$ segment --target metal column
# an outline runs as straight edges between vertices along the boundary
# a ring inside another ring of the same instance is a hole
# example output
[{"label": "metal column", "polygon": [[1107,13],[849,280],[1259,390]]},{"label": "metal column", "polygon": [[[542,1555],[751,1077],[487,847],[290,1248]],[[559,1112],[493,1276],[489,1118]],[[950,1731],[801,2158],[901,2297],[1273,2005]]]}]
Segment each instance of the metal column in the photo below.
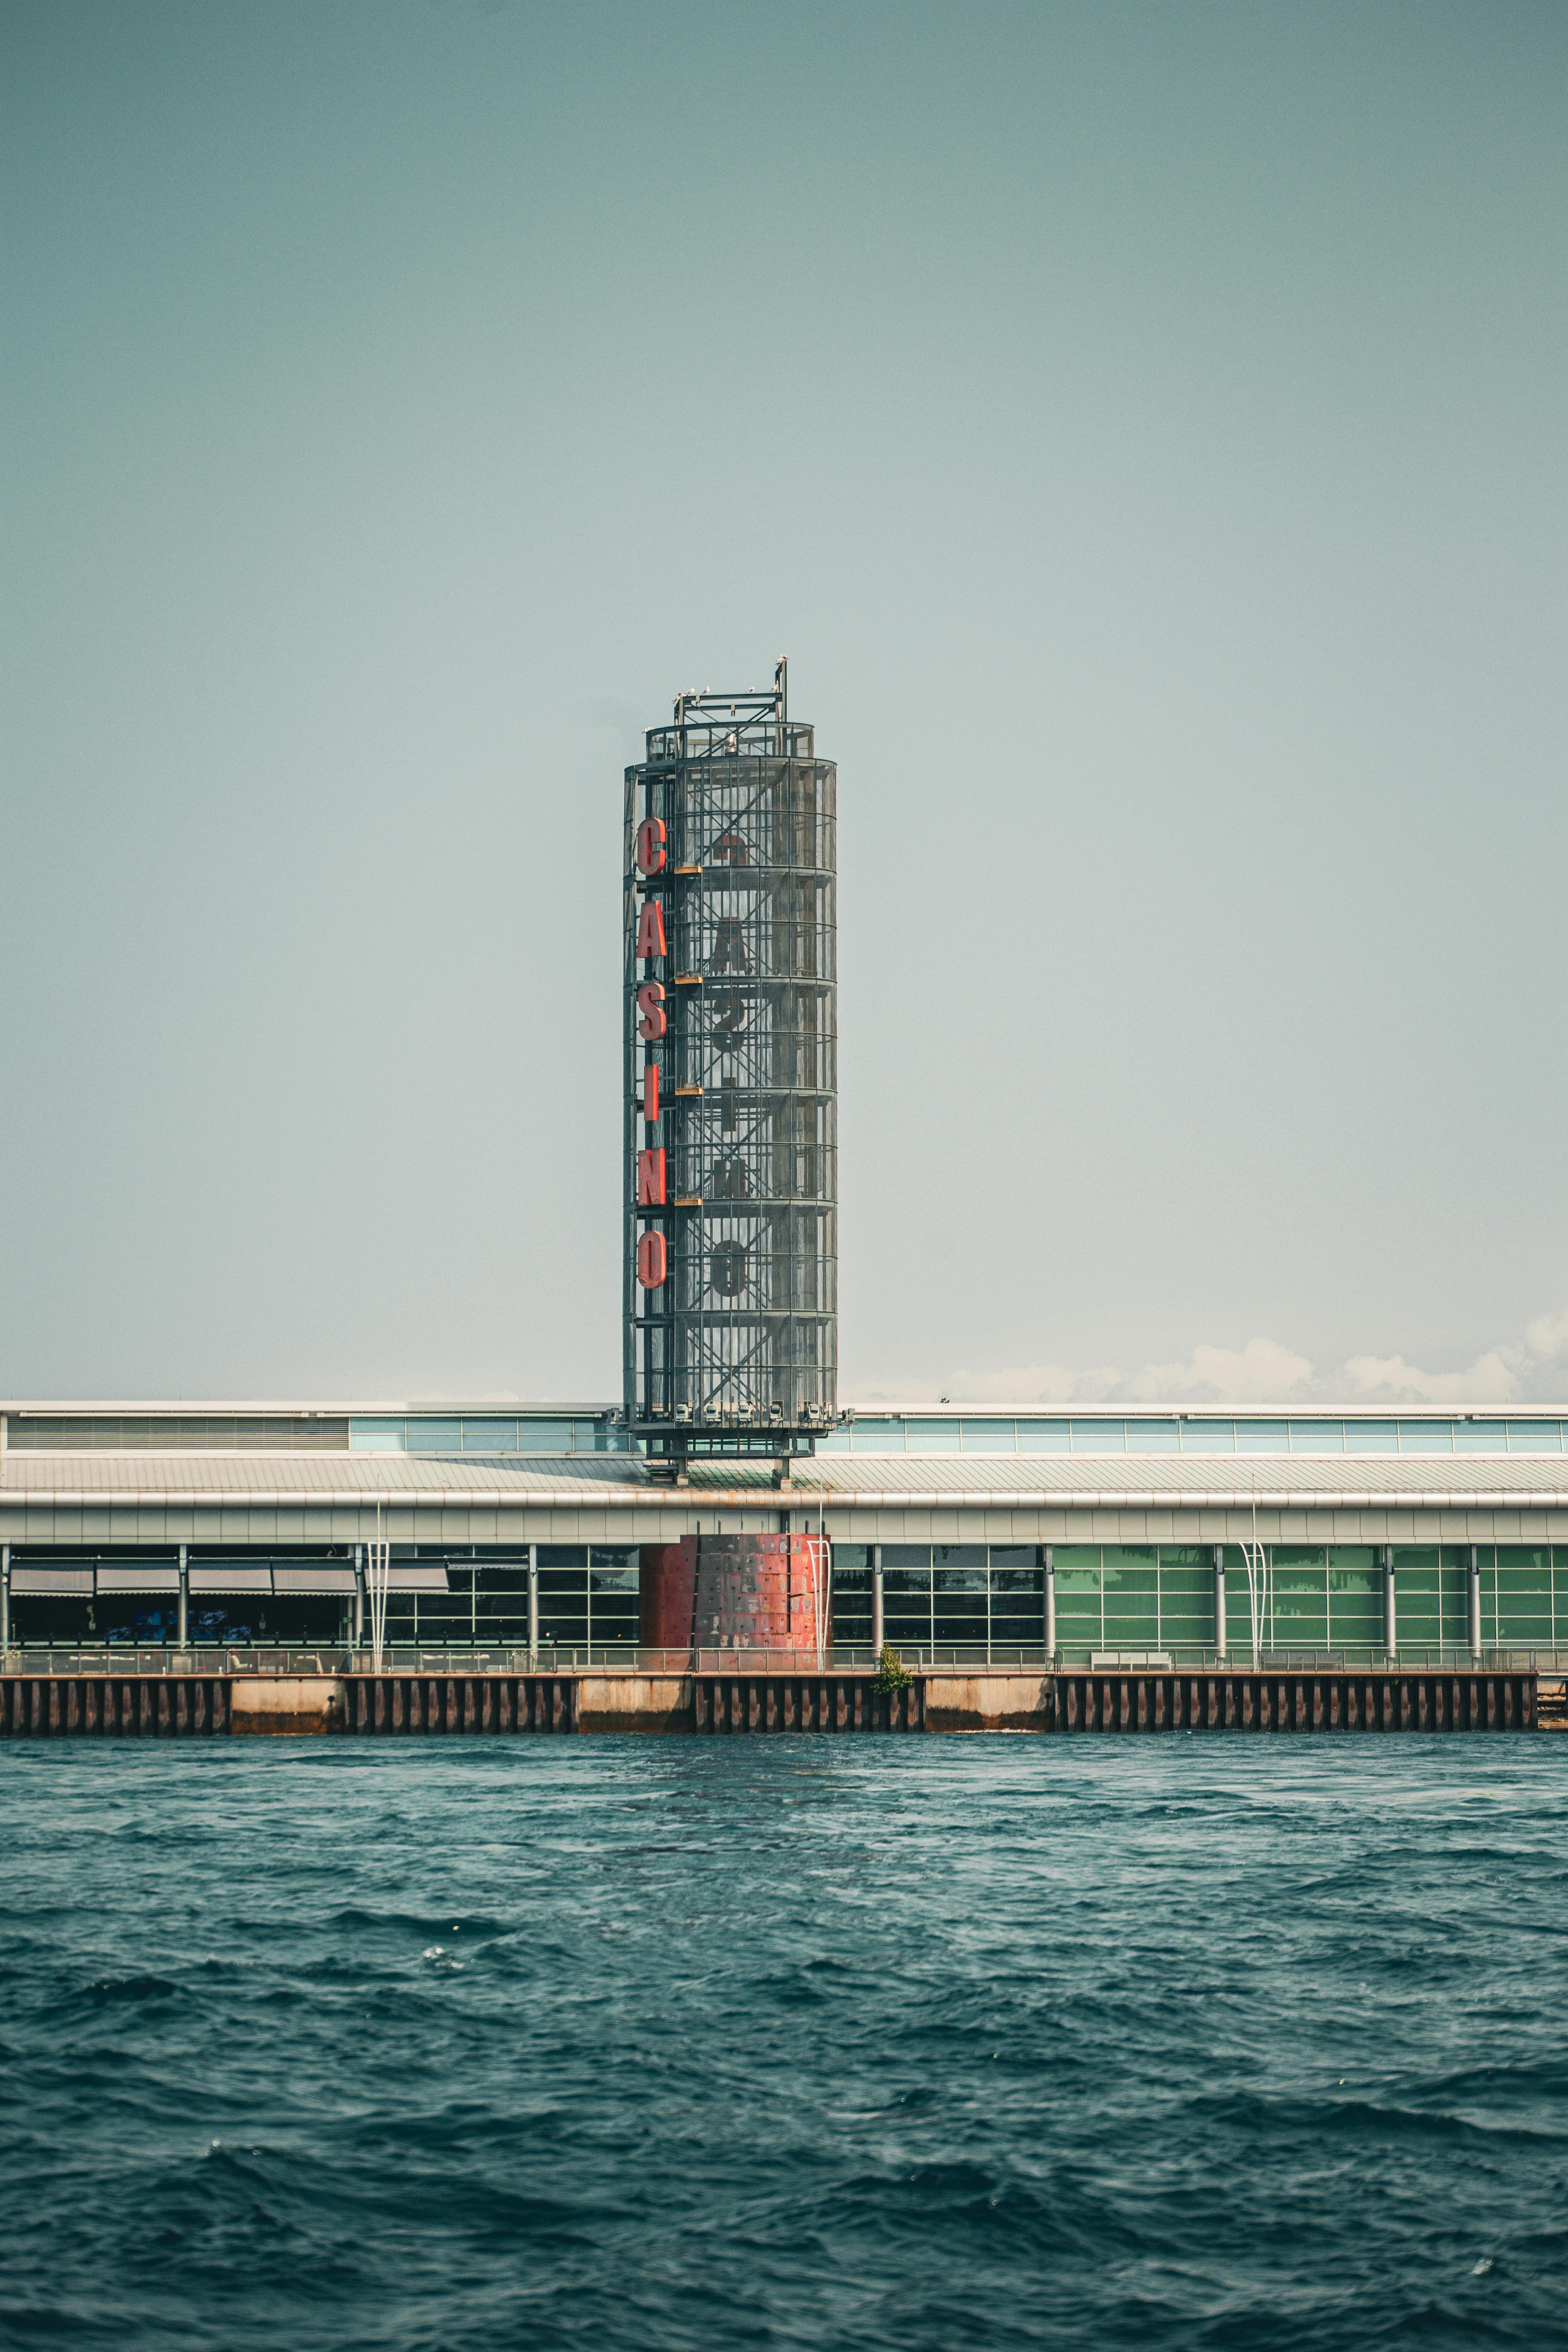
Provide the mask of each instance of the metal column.
[{"label": "metal column", "polygon": [[184,1543],[179,1546],[178,1565],[179,1580],[177,1626],[177,1644],[182,1650],[188,1646],[188,1599],[189,1595],[188,1549]]},{"label": "metal column", "polygon": [[364,1613],[365,1593],[363,1566],[363,1546],[356,1544],[353,1551],[354,1586],[352,1627],[352,1643],[356,1652],[363,1646],[364,1631]]},{"label": "metal column", "polygon": [[1396,1655],[1396,1607],[1393,1546],[1385,1545],[1383,1549],[1384,1593],[1384,1644],[1385,1654],[1390,1660]]},{"label": "metal column", "polygon": [[531,1542],[528,1549],[528,1643],[531,1666],[536,1664],[539,1646],[539,1611],[538,1544]]},{"label": "metal column", "polygon": [[1223,1661],[1227,1655],[1226,1636],[1225,1551],[1222,1543],[1214,1546],[1214,1596],[1215,1650],[1217,1658]]},{"label": "metal column", "polygon": [[1468,1646],[1472,1659],[1479,1661],[1481,1651],[1480,1591],[1478,1546],[1469,1547],[1468,1572]]},{"label": "metal column", "polygon": [[9,1650],[10,1643],[10,1591],[11,1548],[9,1544],[0,1545],[0,1654]]},{"label": "metal column", "polygon": [[1042,1550],[1045,1587],[1045,1644],[1048,1656],[1054,1659],[1057,1652],[1057,1589],[1053,1546],[1046,1545]]},{"label": "metal column", "polygon": [[879,1659],[885,1641],[884,1585],[881,1545],[872,1546],[872,1644]]}]

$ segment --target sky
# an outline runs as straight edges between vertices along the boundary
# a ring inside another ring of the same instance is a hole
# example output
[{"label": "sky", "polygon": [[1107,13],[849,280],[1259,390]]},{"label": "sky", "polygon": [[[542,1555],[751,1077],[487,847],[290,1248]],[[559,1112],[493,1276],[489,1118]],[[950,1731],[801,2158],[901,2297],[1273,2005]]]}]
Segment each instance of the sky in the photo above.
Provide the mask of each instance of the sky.
[{"label": "sky", "polygon": [[1568,1399],[1568,810],[1564,667],[1568,11],[1545,5],[720,5],[437,0],[0,0],[5,687],[0,726],[0,1392],[18,1398],[606,1398],[618,1392],[621,772],[681,688],[763,685],[787,652],[793,708],[839,766],[841,1391],[848,1398]]}]

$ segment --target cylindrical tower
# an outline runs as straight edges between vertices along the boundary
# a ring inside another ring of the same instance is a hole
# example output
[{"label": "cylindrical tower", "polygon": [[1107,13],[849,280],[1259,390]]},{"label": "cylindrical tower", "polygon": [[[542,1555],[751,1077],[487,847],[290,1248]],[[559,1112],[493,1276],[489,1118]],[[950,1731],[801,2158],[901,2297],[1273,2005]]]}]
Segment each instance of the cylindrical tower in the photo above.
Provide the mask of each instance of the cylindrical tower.
[{"label": "cylindrical tower", "polygon": [[789,719],[786,666],[780,662],[772,693],[681,695],[671,725],[648,731],[646,761],[625,773],[625,1403],[629,1429],[653,1457],[805,1452],[837,1415],[836,766],[816,759],[813,729]]}]

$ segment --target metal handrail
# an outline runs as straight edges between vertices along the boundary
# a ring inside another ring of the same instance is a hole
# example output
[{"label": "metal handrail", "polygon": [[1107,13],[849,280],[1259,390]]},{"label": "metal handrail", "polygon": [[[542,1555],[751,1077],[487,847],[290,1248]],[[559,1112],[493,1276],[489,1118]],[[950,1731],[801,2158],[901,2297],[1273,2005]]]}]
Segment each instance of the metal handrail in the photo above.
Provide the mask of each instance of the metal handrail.
[{"label": "metal handrail", "polygon": [[[1123,1664],[1092,1667],[1090,1649],[1018,1645],[918,1644],[900,1649],[901,1662],[912,1673],[1120,1672],[1157,1675],[1194,1672],[1345,1674],[1362,1671],[1531,1671],[1568,1674],[1568,1647],[1492,1646],[1475,1655],[1466,1647],[1444,1644],[1385,1654],[1378,1644],[1265,1652],[1255,1664],[1249,1654],[1220,1655],[1212,1648],[1169,1646],[1170,1665],[1146,1665],[1130,1657]],[[483,1674],[732,1674],[809,1676],[818,1672],[814,1654],[796,1651],[652,1649],[634,1643],[579,1644],[543,1643],[531,1654],[526,1646],[386,1645],[382,1654],[382,1674],[441,1677]],[[211,1677],[238,1674],[290,1676],[367,1674],[374,1670],[370,1647],[132,1645],[109,1643],[79,1645],[13,1645],[0,1655],[0,1674]],[[868,1644],[837,1644],[826,1654],[824,1672],[876,1672],[879,1654]]]}]

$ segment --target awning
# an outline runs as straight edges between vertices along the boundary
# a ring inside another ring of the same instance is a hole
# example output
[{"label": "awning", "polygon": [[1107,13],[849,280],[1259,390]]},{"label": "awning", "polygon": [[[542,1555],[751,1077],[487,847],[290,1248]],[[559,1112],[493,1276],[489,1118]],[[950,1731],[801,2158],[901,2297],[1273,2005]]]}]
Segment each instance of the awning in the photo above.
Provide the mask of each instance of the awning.
[{"label": "awning", "polygon": [[394,1562],[389,1565],[387,1591],[399,1592],[437,1592],[445,1594],[449,1591],[445,1565],[437,1561],[425,1562]]},{"label": "awning", "polygon": [[10,1588],[13,1594],[72,1594],[90,1597],[95,1587],[91,1566],[64,1570],[17,1565],[11,1570]]},{"label": "awning", "polygon": [[276,1565],[273,1570],[273,1589],[276,1594],[352,1595],[356,1588],[353,1569],[346,1564],[323,1562],[318,1564]]},{"label": "awning", "polygon": [[177,1565],[171,1563],[100,1564],[97,1570],[97,1590],[100,1594],[116,1593],[178,1592],[179,1574]]},{"label": "awning", "polygon": [[272,1574],[269,1565],[240,1562],[210,1561],[191,1564],[189,1570],[189,1589],[192,1594],[258,1593],[268,1594],[272,1591]]}]

